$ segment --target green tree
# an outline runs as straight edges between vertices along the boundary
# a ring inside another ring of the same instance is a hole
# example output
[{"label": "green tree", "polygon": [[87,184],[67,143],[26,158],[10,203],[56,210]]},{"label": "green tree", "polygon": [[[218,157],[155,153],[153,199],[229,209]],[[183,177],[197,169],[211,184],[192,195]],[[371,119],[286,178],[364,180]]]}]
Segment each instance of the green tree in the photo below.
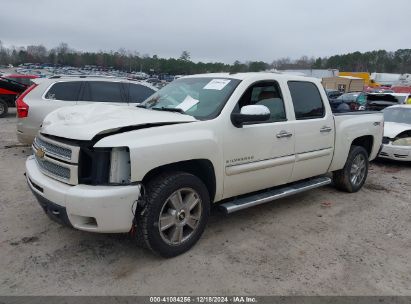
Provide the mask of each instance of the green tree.
[{"label": "green tree", "polygon": [[186,51],[181,52],[183,53],[181,54],[179,59],[185,61],[190,61],[190,54],[189,52],[185,50]]}]

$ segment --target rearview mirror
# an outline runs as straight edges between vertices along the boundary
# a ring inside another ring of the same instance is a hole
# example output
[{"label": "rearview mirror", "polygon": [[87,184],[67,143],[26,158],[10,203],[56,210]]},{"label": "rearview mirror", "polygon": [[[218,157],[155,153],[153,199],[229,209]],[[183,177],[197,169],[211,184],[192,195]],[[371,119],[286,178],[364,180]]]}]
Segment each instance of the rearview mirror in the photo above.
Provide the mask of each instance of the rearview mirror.
[{"label": "rearview mirror", "polygon": [[246,123],[263,122],[269,120],[270,116],[270,111],[266,106],[262,105],[250,105],[242,107],[240,113],[232,113],[231,116],[231,120],[235,127],[241,127]]}]

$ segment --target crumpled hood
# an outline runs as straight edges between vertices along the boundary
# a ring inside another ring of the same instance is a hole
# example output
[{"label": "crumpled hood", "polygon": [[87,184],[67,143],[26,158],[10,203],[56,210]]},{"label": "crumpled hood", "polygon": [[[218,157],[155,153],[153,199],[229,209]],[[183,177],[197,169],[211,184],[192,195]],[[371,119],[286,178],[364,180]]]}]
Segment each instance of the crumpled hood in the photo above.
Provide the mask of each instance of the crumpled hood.
[{"label": "crumpled hood", "polygon": [[129,106],[122,106],[98,104],[91,104],[89,105],[80,105],[61,108],[47,115],[43,122],[41,133],[52,135],[65,138],[80,140],[90,140],[97,135],[112,132],[125,127],[136,127],[146,125],[149,127],[157,125],[190,122],[197,121],[194,117],[179,113],[151,110]]},{"label": "crumpled hood", "polygon": [[390,122],[385,122],[384,125],[384,137],[388,137],[393,139],[401,133],[408,130],[411,130],[411,125],[409,124],[400,123]]}]

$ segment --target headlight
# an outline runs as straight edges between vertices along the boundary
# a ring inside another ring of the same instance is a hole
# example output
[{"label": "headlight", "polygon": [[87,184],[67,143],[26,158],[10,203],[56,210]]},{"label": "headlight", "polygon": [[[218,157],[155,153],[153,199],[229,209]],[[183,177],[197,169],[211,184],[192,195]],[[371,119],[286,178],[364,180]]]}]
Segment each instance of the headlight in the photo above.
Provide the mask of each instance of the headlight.
[{"label": "headlight", "polygon": [[406,137],[408,138],[401,138],[396,140],[392,142],[392,145],[401,146],[411,146],[411,137]]},{"label": "headlight", "polygon": [[109,175],[109,183],[120,184],[126,184],[130,183],[131,177],[130,154],[128,148],[122,147],[118,148],[113,148],[111,151],[110,172]]}]

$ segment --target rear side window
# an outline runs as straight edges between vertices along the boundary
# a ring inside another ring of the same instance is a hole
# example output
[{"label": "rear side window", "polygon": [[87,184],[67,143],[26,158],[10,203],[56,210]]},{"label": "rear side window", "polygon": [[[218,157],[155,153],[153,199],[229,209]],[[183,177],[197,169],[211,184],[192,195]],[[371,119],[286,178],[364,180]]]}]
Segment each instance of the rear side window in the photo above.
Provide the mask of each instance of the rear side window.
[{"label": "rear side window", "polygon": [[291,95],[295,113],[297,120],[320,118],[324,117],[325,111],[321,96],[319,91],[317,87],[314,83],[301,81],[289,81],[288,84]]},{"label": "rear side window", "polygon": [[84,101],[105,102],[119,102],[117,103],[125,102],[125,97],[124,99],[120,82],[95,81],[87,81],[86,84],[82,100]]},{"label": "rear side window", "polygon": [[48,91],[45,96],[46,99],[50,99],[68,101],[77,101],[81,87],[82,82],[80,81],[75,81],[71,82],[59,82],[54,84]]},{"label": "rear side window", "polygon": [[125,87],[128,88],[129,96],[129,102],[134,103],[140,103],[146,99],[150,96],[155,92],[154,90],[148,87],[138,84],[129,83],[125,83]]}]

